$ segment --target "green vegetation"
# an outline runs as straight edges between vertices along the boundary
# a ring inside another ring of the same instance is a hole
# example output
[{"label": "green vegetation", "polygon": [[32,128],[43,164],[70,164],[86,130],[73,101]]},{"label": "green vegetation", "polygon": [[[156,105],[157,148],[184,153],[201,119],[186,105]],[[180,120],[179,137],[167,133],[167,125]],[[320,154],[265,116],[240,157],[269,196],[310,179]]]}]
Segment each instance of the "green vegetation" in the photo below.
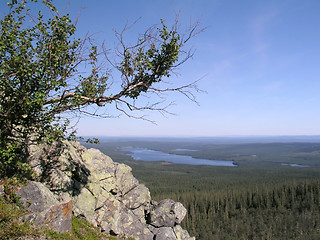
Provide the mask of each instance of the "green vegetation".
[{"label": "green vegetation", "polygon": [[[198,239],[313,239],[320,239],[320,177],[319,158],[320,143],[276,143],[254,144],[218,144],[199,142],[159,141],[126,140],[118,141],[105,141],[101,139],[100,144],[95,146],[110,156],[116,161],[124,162],[132,167],[134,176],[138,178],[140,182],[145,183],[150,190],[153,199],[160,200],[167,198],[182,202],[188,211],[188,215],[181,225]],[[186,154],[201,158],[236,160],[238,167],[220,167],[165,164],[158,162],[152,162],[134,161],[122,151],[126,147],[144,147],[169,153]],[[292,163],[312,165],[313,167],[301,168],[281,165],[281,163]],[[195,149],[200,151],[173,151],[176,149]]]},{"label": "green vegetation", "polygon": [[[244,177],[236,173],[232,180],[220,185],[218,180],[224,179],[223,174],[228,173],[228,169],[221,172],[216,171],[213,179],[200,177],[194,181],[193,175],[189,173],[190,177],[176,177],[163,174],[158,180],[163,182],[165,178],[170,179],[170,182],[161,183],[168,189],[158,188],[160,184],[153,184],[157,181],[145,178],[145,183],[149,186],[152,191],[152,196],[157,199],[170,198],[182,202],[187,209],[189,215],[182,225],[199,239],[302,239],[303,236],[307,239],[314,235],[320,239],[320,224],[319,220],[320,214],[319,204],[320,198],[320,180],[304,179],[306,180],[294,180],[294,174],[287,180],[288,174],[282,177],[277,174],[273,174],[278,180],[272,179],[272,173],[269,180],[267,175],[262,177],[257,175],[248,177],[246,182]],[[239,182],[236,180],[239,176]]]},{"label": "green vegetation", "polygon": [[[75,134],[69,124],[66,114],[70,113],[79,115],[84,114],[97,117],[110,117],[106,111],[112,104],[115,109],[128,116],[143,119],[139,112],[145,110],[154,110],[166,112],[165,107],[160,106],[163,101],[162,94],[169,92],[180,92],[190,99],[195,101],[192,89],[198,91],[196,85],[192,83],[181,86],[159,88],[155,85],[170,76],[174,69],[191,57],[192,53],[184,48],[187,42],[193,37],[199,33],[198,24],[192,25],[184,34],[179,34],[177,21],[170,29],[163,19],[158,27],[153,26],[149,28],[139,37],[137,42],[129,45],[124,42],[124,35],[132,26],[127,26],[115,36],[121,47],[114,49],[114,53],[106,50],[104,46],[93,45],[93,40],[86,37],[79,39],[75,38],[76,28],[68,14],[60,15],[51,0],[38,1],[34,0],[14,0],[8,2],[8,8],[2,10],[7,13],[0,20],[0,177],[10,177],[14,175],[29,178],[33,175],[26,159],[28,155],[28,145],[33,142],[37,143],[45,141],[50,142],[64,138],[73,138]],[[118,87],[110,87],[113,82],[109,80],[112,73],[111,69],[119,72],[120,79]],[[153,99],[144,104],[136,99],[141,97],[142,93],[149,98],[153,95]]]},{"label": "green vegetation", "polygon": [[21,222],[16,221],[16,219],[26,213],[25,212],[25,211],[17,206],[16,203],[11,202],[6,200],[4,197],[0,196],[0,239],[18,239],[19,237],[26,236],[37,236],[39,235],[39,231],[31,227],[31,225],[29,222],[19,221]]}]

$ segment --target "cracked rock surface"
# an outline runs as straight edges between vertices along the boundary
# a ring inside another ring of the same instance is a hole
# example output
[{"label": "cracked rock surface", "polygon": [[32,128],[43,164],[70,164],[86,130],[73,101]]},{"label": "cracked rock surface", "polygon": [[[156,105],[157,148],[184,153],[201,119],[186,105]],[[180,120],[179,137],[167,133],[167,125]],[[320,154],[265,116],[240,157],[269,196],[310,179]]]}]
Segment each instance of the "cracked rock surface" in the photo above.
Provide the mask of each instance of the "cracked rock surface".
[{"label": "cracked rock surface", "polygon": [[86,149],[77,142],[65,142],[59,143],[55,143],[50,146],[36,145],[30,146],[30,156],[29,160],[40,180],[50,191],[54,196],[53,200],[54,204],[60,203],[72,199],[72,211],[75,216],[84,217],[95,226],[99,227],[101,231],[104,231],[116,236],[132,237],[137,240],[169,239],[178,240],[190,240],[195,238],[189,236],[188,232],[179,225],[185,216],[187,211],[182,204],[169,199],[166,199],[158,203],[151,200],[150,192],[146,186],[139,183],[137,179],[132,175],[130,167],[124,164],[113,162],[111,158],[105,155],[96,149]]}]

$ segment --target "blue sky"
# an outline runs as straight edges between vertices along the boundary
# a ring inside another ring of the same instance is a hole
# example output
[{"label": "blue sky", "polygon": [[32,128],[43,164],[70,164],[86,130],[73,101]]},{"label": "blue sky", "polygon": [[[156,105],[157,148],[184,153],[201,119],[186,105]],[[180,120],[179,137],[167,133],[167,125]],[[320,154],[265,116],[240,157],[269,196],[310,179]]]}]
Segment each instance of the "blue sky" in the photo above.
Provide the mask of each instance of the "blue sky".
[{"label": "blue sky", "polygon": [[163,17],[169,24],[175,17],[175,13],[180,11],[180,21],[182,25],[187,25],[192,21],[200,20],[203,27],[207,27],[206,31],[192,40],[191,44],[196,50],[194,58],[179,68],[179,77],[173,76],[170,81],[191,82],[200,78],[199,87],[208,93],[197,95],[199,106],[176,94],[167,96],[177,104],[168,109],[176,114],[164,117],[156,112],[147,113],[152,120],[156,120],[157,125],[144,121],[123,117],[112,119],[100,119],[82,118],[78,124],[78,134],[83,135],[128,136],[213,136],[236,135],[320,135],[320,43],[320,1],[316,0],[301,1],[297,0],[177,0],[119,0],[115,1],[95,0],[56,0],[55,2],[59,9],[69,13],[74,21],[80,15],[77,25],[79,37],[89,32],[95,34],[97,41],[105,40],[112,47],[115,41],[112,29],[120,29],[127,23],[142,17],[127,39],[132,39],[135,33],[143,32],[147,26],[156,23]]}]

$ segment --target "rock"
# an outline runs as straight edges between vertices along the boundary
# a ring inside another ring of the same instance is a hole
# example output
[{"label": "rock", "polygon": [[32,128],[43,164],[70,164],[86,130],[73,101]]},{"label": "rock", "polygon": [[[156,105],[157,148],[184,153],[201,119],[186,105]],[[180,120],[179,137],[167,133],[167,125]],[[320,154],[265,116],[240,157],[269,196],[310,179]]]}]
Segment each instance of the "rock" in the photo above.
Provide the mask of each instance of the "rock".
[{"label": "rock", "polygon": [[124,164],[118,164],[115,172],[115,176],[116,184],[121,195],[125,195],[127,193],[135,187],[138,186],[139,183],[137,179],[133,177],[132,172],[131,174],[132,169],[128,166]]},{"label": "rock", "polygon": [[186,216],[187,212],[186,208],[184,207],[182,203],[178,202],[176,202],[173,204],[173,208],[172,210],[175,214],[176,215],[176,219],[175,223],[178,224],[180,224],[184,218]]},{"label": "rock", "polygon": [[[40,213],[33,213],[28,216],[29,220],[55,228],[59,231],[69,231],[68,223],[60,224],[70,216],[61,214],[69,212],[65,209],[70,209],[71,197],[73,205],[73,214],[77,217],[83,217],[102,231],[121,237],[131,237],[137,240],[165,239],[186,240],[191,240],[188,232],[182,229],[179,225],[185,216],[186,210],[181,203],[168,199],[158,202],[152,201],[147,187],[139,182],[131,173],[132,169],[128,165],[113,162],[111,158],[105,155],[96,149],[86,149],[76,142],[65,142],[55,143],[49,146],[32,146],[30,159],[31,165],[44,185],[37,183],[32,183],[35,193],[48,196],[46,203],[39,202]],[[56,226],[67,225],[66,230]],[[49,188],[43,192],[36,189]]]},{"label": "rock", "polygon": [[26,208],[30,211],[38,213],[42,212],[45,210],[49,209],[51,206],[56,205],[59,203],[58,201],[51,191],[42,184],[43,183],[35,182],[31,181],[24,187],[19,190],[18,190],[16,194],[20,197],[20,200]]},{"label": "rock", "polygon": [[150,193],[147,187],[144,186],[146,185],[140,184],[138,186],[133,189],[123,196],[122,201],[126,206],[127,208],[132,209],[136,209],[140,207],[142,205],[146,206],[150,201],[151,199]]},{"label": "rock", "polygon": [[4,193],[4,185],[1,185],[0,183],[0,196],[4,195],[5,191]]},{"label": "rock", "polygon": [[96,203],[96,199],[90,191],[86,188],[82,188],[82,189],[79,195],[74,197],[73,199],[74,201],[73,208],[74,206],[74,212],[75,216],[79,216],[80,215],[85,217],[89,222],[95,226],[97,225],[94,218],[94,214]]},{"label": "rock", "polygon": [[172,229],[173,228],[167,227],[162,227],[158,229],[158,232],[155,239],[158,240],[177,240],[177,239]]},{"label": "rock", "polygon": [[91,177],[95,177],[97,181],[98,180],[101,180],[111,176],[114,175],[114,170],[115,164],[110,157],[107,156],[100,152],[99,150],[91,148],[83,152],[81,156],[83,161],[86,165],[90,174]]},{"label": "rock", "polygon": [[43,182],[50,190],[55,191],[56,195],[59,195],[60,200],[62,200],[65,192],[69,196],[74,195],[83,185],[87,183],[87,177],[89,173],[82,161],[81,155],[86,149],[79,144],[80,143],[64,141],[62,143],[54,142],[50,145],[43,144],[33,145],[33,144],[29,146],[29,155],[28,162],[37,175],[41,182]]},{"label": "rock", "polygon": [[178,240],[195,240],[195,237],[190,237],[190,236],[187,230],[181,229],[183,228],[179,225],[175,225],[177,226],[173,227],[173,230],[177,239]]},{"label": "rock", "polygon": [[98,225],[102,230],[110,233],[115,235],[124,236],[128,236],[132,237],[136,239],[144,240],[153,239],[153,235],[147,227],[145,223],[141,222],[139,218],[123,204],[115,199],[110,199],[106,201],[106,202],[103,208],[98,211]]},{"label": "rock", "polygon": [[170,199],[166,199],[161,201],[151,210],[149,220],[151,225],[155,226],[156,227],[172,227],[176,225],[176,224],[180,224],[183,219],[185,216],[187,211],[186,210],[182,204],[178,202],[174,202],[174,201]]},{"label": "rock", "polygon": [[71,221],[72,217],[72,201],[70,198],[70,200],[62,202],[57,205],[53,205],[45,214],[42,220],[41,218],[40,218],[35,221],[35,224],[44,225],[60,233],[64,232],[68,232],[71,233],[72,231],[72,225]]},{"label": "rock", "polygon": [[15,193],[20,197],[20,200],[23,204],[31,213],[26,216],[26,219],[33,222],[37,225],[44,225],[51,229],[60,233],[63,232],[70,232],[71,234],[72,228],[71,224],[72,212],[72,201],[73,200],[69,199],[63,202],[59,202],[51,191],[42,184],[38,182],[34,182],[30,181],[27,186],[23,187]]}]

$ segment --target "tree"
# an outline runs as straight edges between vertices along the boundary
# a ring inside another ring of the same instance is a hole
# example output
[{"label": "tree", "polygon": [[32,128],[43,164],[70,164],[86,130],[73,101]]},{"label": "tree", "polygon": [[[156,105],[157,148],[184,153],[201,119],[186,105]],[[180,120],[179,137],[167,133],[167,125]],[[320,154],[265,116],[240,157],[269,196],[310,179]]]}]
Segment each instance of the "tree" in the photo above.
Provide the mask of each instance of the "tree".
[{"label": "tree", "polygon": [[[18,172],[25,172],[28,168],[25,158],[27,151],[26,147],[31,135],[33,141],[41,141],[44,137],[48,141],[52,141],[62,137],[66,137],[66,131],[69,121],[61,116],[66,113],[87,114],[93,116],[108,117],[108,114],[101,114],[97,109],[106,109],[107,105],[114,104],[115,108],[129,117],[147,119],[142,115],[134,115],[133,111],[150,110],[155,110],[165,113],[169,104],[165,105],[162,100],[138,105],[136,100],[143,95],[162,97],[164,93],[172,91],[181,93],[195,102],[194,91],[198,91],[195,82],[172,88],[159,88],[158,84],[171,75],[176,67],[188,60],[193,54],[191,50],[183,50],[186,43],[193,37],[202,31],[197,23],[193,25],[183,34],[178,34],[178,22],[174,23],[172,27],[168,28],[162,19],[160,26],[152,26],[143,33],[134,46],[125,44],[124,33],[129,30],[131,26],[127,26],[120,32],[115,32],[119,45],[112,55],[103,45],[99,47],[93,44],[89,35],[81,39],[74,39],[76,28],[69,18],[68,14],[61,16],[50,0],[44,0],[40,3],[35,0],[21,0],[8,3],[10,11],[0,22],[0,129],[0,175],[11,175]],[[121,74],[121,85],[116,92],[112,92],[110,76],[111,72],[103,67],[106,63]],[[46,14],[39,11],[36,16],[30,14],[29,4],[46,4]],[[80,70],[84,65],[88,70],[84,75]]]}]

